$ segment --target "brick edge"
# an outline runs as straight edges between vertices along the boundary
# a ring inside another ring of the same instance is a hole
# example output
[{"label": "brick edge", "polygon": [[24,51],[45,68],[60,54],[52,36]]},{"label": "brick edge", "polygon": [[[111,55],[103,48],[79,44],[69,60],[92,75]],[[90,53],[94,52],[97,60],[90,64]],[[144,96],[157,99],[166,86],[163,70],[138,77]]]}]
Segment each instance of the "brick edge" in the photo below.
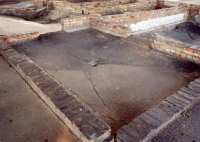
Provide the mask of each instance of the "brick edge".
[{"label": "brick edge", "polygon": [[149,141],[154,137],[163,129],[178,118],[181,117],[181,114],[188,110],[200,100],[200,78],[197,79],[191,82],[185,87],[183,87],[174,94],[168,97],[157,105],[139,116],[127,125],[124,126],[118,131],[117,136],[117,140],[120,142],[131,142],[132,140],[145,142]]},{"label": "brick edge", "polygon": [[[87,106],[78,100],[75,95],[70,95],[66,89],[45,71],[35,63],[30,58],[23,54],[18,53],[15,49],[6,47],[8,48],[0,49],[0,53],[3,57],[16,71],[27,83],[36,93],[50,108],[56,115],[60,120],[62,120],[79,139],[84,142],[100,142],[105,140],[111,137],[111,128],[102,120]],[[63,103],[62,101],[63,99],[69,104]],[[81,124],[82,120],[85,122]],[[77,117],[73,116],[77,114]]]}]

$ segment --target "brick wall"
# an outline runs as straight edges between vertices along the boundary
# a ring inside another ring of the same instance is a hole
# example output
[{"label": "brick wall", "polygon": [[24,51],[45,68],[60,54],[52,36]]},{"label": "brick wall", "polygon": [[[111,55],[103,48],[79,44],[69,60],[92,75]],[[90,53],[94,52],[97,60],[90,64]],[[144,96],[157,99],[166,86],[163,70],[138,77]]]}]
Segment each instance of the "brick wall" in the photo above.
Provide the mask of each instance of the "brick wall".
[{"label": "brick wall", "polygon": [[182,59],[191,60],[189,61],[195,62],[199,64],[200,62],[200,51],[196,49],[191,48],[191,45],[189,45],[179,41],[171,39],[166,39],[166,38],[159,35],[156,35],[154,41],[152,45],[154,46],[151,46],[155,49],[168,54],[171,55],[178,57]]},{"label": "brick wall", "polygon": [[68,32],[75,31],[83,29],[85,29],[89,28],[90,25],[89,18],[88,16],[76,16],[78,17],[74,17],[63,19],[61,23],[62,23],[63,30]]}]

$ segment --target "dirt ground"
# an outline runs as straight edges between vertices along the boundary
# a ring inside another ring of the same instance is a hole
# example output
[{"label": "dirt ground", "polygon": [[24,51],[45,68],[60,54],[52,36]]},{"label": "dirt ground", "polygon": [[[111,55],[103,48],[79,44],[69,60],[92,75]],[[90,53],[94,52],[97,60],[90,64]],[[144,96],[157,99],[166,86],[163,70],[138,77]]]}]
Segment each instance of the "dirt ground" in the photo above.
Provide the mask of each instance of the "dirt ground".
[{"label": "dirt ground", "polygon": [[20,77],[0,56],[0,142],[78,142],[78,140],[73,136],[69,130],[51,111],[39,98]]},{"label": "dirt ground", "polygon": [[[193,79],[198,76],[199,67],[192,63],[184,61],[179,61],[149,49],[145,49],[130,45],[126,40],[122,40],[118,38],[92,30],[87,30],[71,33],[62,33],[60,32],[41,36],[39,39],[15,46],[17,50],[26,54],[34,60],[67,88],[82,101],[88,105],[104,119],[112,127],[114,132],[123,125],[128,123],[135,117],[156,104],[161,100],[170,95]],[[131,41],[131,37],[127,40]]]}]

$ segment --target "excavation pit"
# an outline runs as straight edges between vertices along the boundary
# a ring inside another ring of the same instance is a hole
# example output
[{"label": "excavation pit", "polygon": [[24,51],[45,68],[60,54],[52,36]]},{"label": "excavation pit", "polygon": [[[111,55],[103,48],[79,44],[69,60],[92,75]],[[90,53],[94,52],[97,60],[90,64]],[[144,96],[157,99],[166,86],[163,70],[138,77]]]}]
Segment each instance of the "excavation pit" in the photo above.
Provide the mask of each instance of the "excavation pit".
[{"label": "excavation pit", "polygon": [[111,126],[113,134],[121,127],[129,122],[142,113],[156,105],[162,100],[169,96],[199,76],[199,66],[190,62],[176,59],[150,49],[140,47],[135,44],[131,44],[131,39],[122,39],[90,29],[71,33],[60,32],[41,35],[40,37],[34,40],[12,46],[19,52],[25,54],[57,80],[74,95],[75,95],[83,102],[95,111],[105,122]]},{"label": "excavation pit", "polygon": [[200,39],[200,27],[198,23],[194,22],[184,22],[182,23],[177,25],[172,28],[163,30],[159,32],[153,32],[154,37],[153,35],[152,38],[154,41],[152,45],[152,47],[158,50],[177,57],[177,56],[183,59],[191,61],[199,64],[200,62],[200,51],[199,53],[200,45],[199,47]]},{"label": "excavation pit", "polygon": [[185,46],[186,48],[189,44],[189,47],[198,49],[199,50],[200,36],[200,28],[199,24],[196,24],[192,22],[186,22],[182,23],[178,25],[174,28],[170,30],[164,31],[159,33],[159,35],[163,36],[170,39],[174,39],[176,41],[183,42],[181,43],[185,44]]}]

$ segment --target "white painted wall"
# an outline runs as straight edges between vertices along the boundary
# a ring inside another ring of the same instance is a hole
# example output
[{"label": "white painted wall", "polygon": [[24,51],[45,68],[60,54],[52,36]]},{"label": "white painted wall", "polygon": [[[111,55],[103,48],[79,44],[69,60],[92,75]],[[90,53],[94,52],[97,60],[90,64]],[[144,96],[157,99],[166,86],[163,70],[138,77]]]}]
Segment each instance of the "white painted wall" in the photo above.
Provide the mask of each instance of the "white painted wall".
[{"label": "white painted wall", "polygon": [[141,21],[137,23],[131,24],[130,23],[129,27],[132,33],[139,32],[143,32],[150,31],[156,28],[158,28],[162,26],[174,24],[180,23],[185,21],[186,20],[185,15],[187,14],[183,13],[178,14],[169,16],[162,17],[151,19],[145,21]]}]

